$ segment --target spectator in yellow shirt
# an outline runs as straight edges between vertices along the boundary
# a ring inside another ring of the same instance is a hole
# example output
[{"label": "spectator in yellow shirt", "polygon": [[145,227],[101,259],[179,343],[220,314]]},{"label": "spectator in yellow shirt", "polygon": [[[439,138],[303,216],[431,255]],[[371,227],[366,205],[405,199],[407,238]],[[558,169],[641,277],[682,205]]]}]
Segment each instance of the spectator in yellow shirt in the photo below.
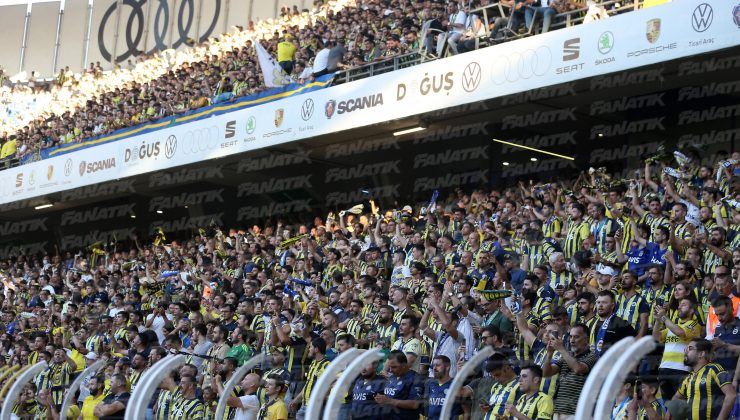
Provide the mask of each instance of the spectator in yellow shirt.
[{"label": "spectator in yellow shirt", "polygon": [[11,135],[9,139],[2,146],[0,150],[0,159],[12,158],[15,154],[17,149],[16,136]]},{"label": "spectator in yellow shirt", "polygon": [[293,42],[293,36],[290,34],[286,34],[283,41],[278,44],[277,51],[278,63],[288,76],[293,72],[294,56],[296,52],[296,47]]},{"label": "spectator in yellow shirt", "polygon": [[103,391],[105,383],[104,379],[102,375],[98,375],[90,379],[87,387],[91,394],[84,399],[80,415],[78,420],[99,420],[93,413],[95,407],[103,401],[105,395]]}]

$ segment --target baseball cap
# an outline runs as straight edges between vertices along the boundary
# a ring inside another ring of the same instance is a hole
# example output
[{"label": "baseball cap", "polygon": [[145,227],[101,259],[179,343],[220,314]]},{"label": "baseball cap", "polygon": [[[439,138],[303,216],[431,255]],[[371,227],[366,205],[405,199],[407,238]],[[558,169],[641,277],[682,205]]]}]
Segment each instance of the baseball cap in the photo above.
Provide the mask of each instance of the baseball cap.
[{"label": "baseball cap", "polygon": [[618,275],[617,271],[613,268],[609,266],[601,264],[600,263],[598,267],[597,265],[597,273],[604,275],[608,275],[614,277]]},{"label": "baseball cap", "polygon": [[94,352],[90,351],[92,352],[88,352],[85,356],[84,355],[85,359],[96,360],[98,359],[98,355]]}]

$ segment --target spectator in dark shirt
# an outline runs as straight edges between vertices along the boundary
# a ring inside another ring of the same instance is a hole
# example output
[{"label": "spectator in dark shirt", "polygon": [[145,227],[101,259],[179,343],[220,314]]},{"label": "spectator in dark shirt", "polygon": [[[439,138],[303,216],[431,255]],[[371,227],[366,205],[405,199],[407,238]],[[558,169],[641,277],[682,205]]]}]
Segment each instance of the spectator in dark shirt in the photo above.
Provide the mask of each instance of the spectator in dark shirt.
[{"label": "spectator in dark shirt", "polygon": [[121,420],[124,418],[126,407],[129,401],[130,395],[126,390],[126,378],[120,374],[114,374],[110,380],[110,387],[109,394],[103,399],[102,403],[95,407],[93,414],[101,420]]},{"label": "spectator in dark shirt", "polygon": [[734,373],[740,353],[740,322],[734,315],[732,299],[723,296],[716,299],[713,306],[720,324],[715,328],[715,334],[712,340],[712,345],[716,352],[716,357],[715,362],[720,365],[728,372]]}]

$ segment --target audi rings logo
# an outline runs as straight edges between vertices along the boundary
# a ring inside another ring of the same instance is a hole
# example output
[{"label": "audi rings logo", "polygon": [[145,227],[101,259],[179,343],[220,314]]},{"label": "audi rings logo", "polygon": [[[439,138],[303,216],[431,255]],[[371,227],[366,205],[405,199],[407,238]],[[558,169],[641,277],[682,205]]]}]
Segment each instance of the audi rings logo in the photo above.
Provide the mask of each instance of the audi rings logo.
[{"label": "audi rings logo", "polygon": [[65,161],[64,169],[64,173],[66,177],[69,177],[70,176],[72,172],[73,162],[71,158]]},{"label": "audi rings logo", "polygon": [[167,159],[171,159],[175,154],[177,149],[177,138],[173,135],[171,135],[166,139],[165,144],[165,155]]},{"label": "audi rings logo", "polygon": [[480,83],[482,70],[480,65],[476,62],[470,62],[465,68],[462,75],[462,83],[463,89],[467,92],[472,92],[477,89]]},{"label": "audi rings logo", "polygon": [[[107,61],[112,62],[112,49],[106,45],[104,33],[109,24],[111,28],[115,28],[117,19],[121,24],[122,32],[118,35],[125,40],[126,49],[118,54],[115,61],[120,62],[143,53],[150,53],[171,48],[175,49],[184,44],[194,42],[189,39],[189,34],[199,32],[193,25],[198,21],[194,18],[198,12],[194,0],[183,0],[174,3],[174,10],[170,10],[169,2],[165,0],[151,0],[157,3],[156,10],[151,10],[151,16],[146,16],[147,0],[122,0],[121,5],[120,18],[116,12],[119,2],[113,2],[102,16],[98,31],[98,46],[102,57]],[[221,8],[221,0],[212,0],[214,4],[214,9],[209,26],[202,33],[196,42],[203,42],[213,33],[219,19]],[[148,52],[139,48],[142,41],[145,27],[149,21],[155,45]],[[166,38],[171,32],[172,38],[169,44]],[[175,11],[178,15],[175,21]],[[172,25],[174,30],[169,31]]]},{"label": "audi rings logo", "polygon": [[541,46],[536,49],[530,49],[519,52],[515,52],[506,56],[501,57],[494,62],[493,69],[491,77],[494,84],[500,85],[506,83],[518,82],[521,78],[525,80],[530,78],[544,76],[550,69],[552,62],[552,53],[548,46]]},{"label": "audi rings logo", "polygon": [[[220,130],[215,125],[210,127],[192,130],[187,132],[182,139],[182,153],[187,154],[197,154],[218,148],[221,137],[220,134]],[[166,151],[168,147],[165,145]]]},{"label": "audi rings logo", "polygon": [[314,110],[314,103],[312,99],[308,97],[303,103],[301,109],[301,118],[305,121],[306,121],[310,120],[313,114]]}]

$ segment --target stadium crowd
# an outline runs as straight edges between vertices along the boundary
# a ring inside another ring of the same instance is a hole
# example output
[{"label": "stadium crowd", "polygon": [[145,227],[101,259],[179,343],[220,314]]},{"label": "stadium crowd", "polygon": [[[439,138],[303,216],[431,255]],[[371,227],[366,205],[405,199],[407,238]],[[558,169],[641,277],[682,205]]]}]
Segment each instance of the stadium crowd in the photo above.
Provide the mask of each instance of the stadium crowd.
[{"label": "stadium crowd", "polygon": [[[225,383],[246,360],[261,353],[266,361],[246,375],[228,398],[225,419],[303,419],[316,381],[339,354],[353,347],[382,351],[383,360],[363,369],[344,401],[339,419],[438,419],[445,398],[456,398],[453,419],[572,419],[585,381],[600,357],[621,338],[652,336],[660,347],[644,358],[619,391],[612,419],[735,419],[739,377],[740,331],[737,315],[740,296],[740,152],[707,165],[689,151],[651,156],[633,180],[611,179],[603,169],[585,171],[576,181],[546,184],[520,183],[518,187],[451,191],[422,204],[414,203],[379,212],[373,202],[309,221],[295,222],[279,217],[248,229],[206,226],[192,236],[167,242],[163,231],[149,242],[141,238],[65,251],[61,254],[1,256],[0,381],[2,399],[17,369],[45,360],[48,364],[10,405],[16,418],[57,418],[68,386],[86,367],[102,358],[104,367],[85,376],[68,418],[122,418],[130,397],[149,369],[169,354],[185,354],[187,364],[165,376],[148,405],[148,419],[212,419]],[[496,350],[467,381],[459,395],[446,395],[453,377],[470,358],[487,345]]]},{"label": "stadium crowd", "polygon": [[317,76],[370,63],[411,52],[423,52],[427,57],[461,53],[477,48],[476,40],[486,36],[486,25],[493,39],[484,41],[484,45],[503,40],[507,26],[515,33],[531,27],[542,16],[542,32],[547,31],[558,14],[584,5],[580,1],[562,0],[541,4],[539,0],[505,0],[505,5],[513,9],[508,19],[490,11],[487,23],[482,12],[470,12],[483,7],[493,7],[491,0],[477,0],[460,3],[448,0],[427,1],[415,0],[335,0],[327,2],[316,1],[312,11],[282,10],[280,19],[261,20],[188,48],[144,54],[124,63],[118,63],[113,71],[103,72],[100,61],[75,74],[68,66],[61,70],[52,85],[45,85],[32,78],[28,83],[4,85],[9,76],[0,70],[0,103],[6,111],[0,117],[0,164],[13,163],[27,156],[37,157],[40,150],[84,140],[209,105],[260,92],[266,89],[263,72],[259,65],[253,42],[260,42],[269,54],[277,59],[290,80],[302,83]]}]

